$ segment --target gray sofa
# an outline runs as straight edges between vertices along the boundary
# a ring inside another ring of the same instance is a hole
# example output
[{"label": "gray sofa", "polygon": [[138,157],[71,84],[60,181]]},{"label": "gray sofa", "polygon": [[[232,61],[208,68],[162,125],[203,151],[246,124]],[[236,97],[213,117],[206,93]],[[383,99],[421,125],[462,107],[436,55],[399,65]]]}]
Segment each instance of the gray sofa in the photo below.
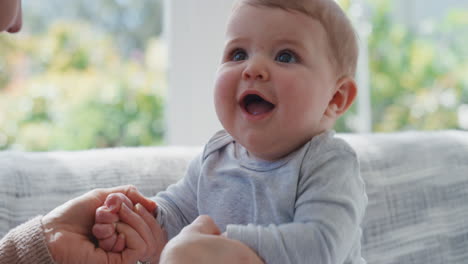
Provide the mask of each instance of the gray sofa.
[{"label": "gray sofa", "polygon": [[[468,132],[456,131],[440,131],[436,132],[406,132],[387,134],[338,134],[355,148],[360,158],[362,175],[367,185],[369,204],[364,222],[363,253],[369,264],[443,264],[468,263]],[[32,153],[12,152],[0,152],[0,238],[10,229],[36,215],[45,213],[67,200],[94,188],[134,183],[146,196],[152,196],[184,175],[188,161],[202,148],[170,147],[146,147],[142,148],[124,148],[67,152]]]}]

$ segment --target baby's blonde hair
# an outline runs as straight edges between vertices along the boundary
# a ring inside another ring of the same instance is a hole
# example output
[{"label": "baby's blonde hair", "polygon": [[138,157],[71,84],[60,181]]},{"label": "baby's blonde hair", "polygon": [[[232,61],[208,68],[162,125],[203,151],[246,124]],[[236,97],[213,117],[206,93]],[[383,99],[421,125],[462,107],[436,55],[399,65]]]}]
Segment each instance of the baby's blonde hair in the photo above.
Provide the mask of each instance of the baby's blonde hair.
[{"label": "baby's blonde hair", "polygon": [[305,14],[320,22],[324,28],[328,37],[328,42],[330,46],[329,53],[330,59],[336,70],[339,77],[348,76],[354,77],[356,73],[358,54],[358,42],[356,33],[350,21],[339,5],[332,0],[241,0],[236,4],[247,4],[255,6],[263,6],[276,8],[280,8],[286,10],[294,10]]}]

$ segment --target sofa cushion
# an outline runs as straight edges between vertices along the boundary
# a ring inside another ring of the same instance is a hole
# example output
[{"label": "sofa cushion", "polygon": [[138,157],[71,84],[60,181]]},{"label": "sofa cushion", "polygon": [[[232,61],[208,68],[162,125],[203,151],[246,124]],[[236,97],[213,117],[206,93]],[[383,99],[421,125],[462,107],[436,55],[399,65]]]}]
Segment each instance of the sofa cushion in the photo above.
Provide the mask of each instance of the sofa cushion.
[{"label": "sofa cushion", "polygon": [[[363,255],[370,264],[455,264],[468,262],[468,132],[454,131],[411,132],[384,134],[338,134],[354,147],[360,159],[362,175],[367,186],[369,204],[363,225]],[[0,238],[10,229],[36,215],[45,213],[67,200],[94,188],[115,186],[125,184],[135,184],[146,196],[152,196],[183,176],[188,163],[202,148],[149,147],[145,148],[122,148],[67,152],[32,153],[12,152],[0,152]]]},{"label": "sofa cushion", "polygon": [[346,135],[345,139],[356,149],[360,158],[362,175],[366,183],[369,203],[364,223],[363,246],[363,255],[370,264],[400,264],[404,263],[419,264],[437,263],[444,264],[468,263],[468,132],[445,131],[443,132],[413,132],[386,134],[358,135]]}]

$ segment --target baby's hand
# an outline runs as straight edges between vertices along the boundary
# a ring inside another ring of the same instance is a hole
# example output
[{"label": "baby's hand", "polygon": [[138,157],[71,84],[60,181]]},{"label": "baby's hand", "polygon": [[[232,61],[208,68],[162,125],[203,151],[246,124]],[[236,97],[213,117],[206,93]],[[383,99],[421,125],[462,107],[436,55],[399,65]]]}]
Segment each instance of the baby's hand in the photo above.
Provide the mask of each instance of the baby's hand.
[{"label": "baby's hand", "polygon": [[[165,231],[161,229],[153,214],[156,207],[156,203],[149,199],[138,200],[143,204],[138,203],[134,206],[129,198],[123,194],[119,193],[115,193],[108,196],[103,206],[96,210],[95,224],[92,231],[94,236],[98,239],[99,247],[104,250],[114,252],[122,252],[126,247],[126,241],[131,241],[137,239],[143,239],[146,245],[146,249],[140,260],[149,261],[154,263],[158,263],[161,252],[167,242],[167,235]],[[119,227],[122,228],[122,225],[137,227],[131,232],[127,233],[127,237],[124,237],[123,234],[118,234]]]},{"label": "baby's hand", "polygon": [[120,230],[124,224],[128,227],[133,227],[133,232],[126,232],[125,240],[129,243],[136,240],[143,240],[145,245],[144,248],[144,252],[140,256],[140,261],[154,263],[159,263],[160,254],[167,243],[167,234],[160,226],[152,213],[149,212],[145,207],[138,203],[134,206],[133,211],[123,203],[119,215],[120,221],[117,225],[117,230]]},{"label": "baby's hand", "polygon": [[114,193],[109,195],[103,205],[96,210],[95,223],[92,230],[94,236],[98,239],[99,247],[106,251],[117,252],[117,253],[123,251],[125,248],[125,239],[123,235],[117,234],[116,229],[116,224],[120,221],[119,212],[123,202],[131,210],[133,209],[133,205],[129,198],[121,193]]}]

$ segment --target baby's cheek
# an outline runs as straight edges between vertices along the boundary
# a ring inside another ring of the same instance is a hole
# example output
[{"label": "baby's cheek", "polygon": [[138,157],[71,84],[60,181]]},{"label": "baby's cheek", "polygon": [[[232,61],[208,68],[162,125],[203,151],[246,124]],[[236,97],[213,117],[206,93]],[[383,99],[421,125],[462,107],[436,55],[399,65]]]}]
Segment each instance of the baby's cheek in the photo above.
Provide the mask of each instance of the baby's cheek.
[{"label": "baby's cheek", "polygon": [[222,101],[230,99],[235,98],[235,97],[237,90],[238,82],[237,73],[234,71],[227,69],[222,70],[218,71],[218,74],[216,78],[215,85],[215,92],[214,90],[215,101]]}]

